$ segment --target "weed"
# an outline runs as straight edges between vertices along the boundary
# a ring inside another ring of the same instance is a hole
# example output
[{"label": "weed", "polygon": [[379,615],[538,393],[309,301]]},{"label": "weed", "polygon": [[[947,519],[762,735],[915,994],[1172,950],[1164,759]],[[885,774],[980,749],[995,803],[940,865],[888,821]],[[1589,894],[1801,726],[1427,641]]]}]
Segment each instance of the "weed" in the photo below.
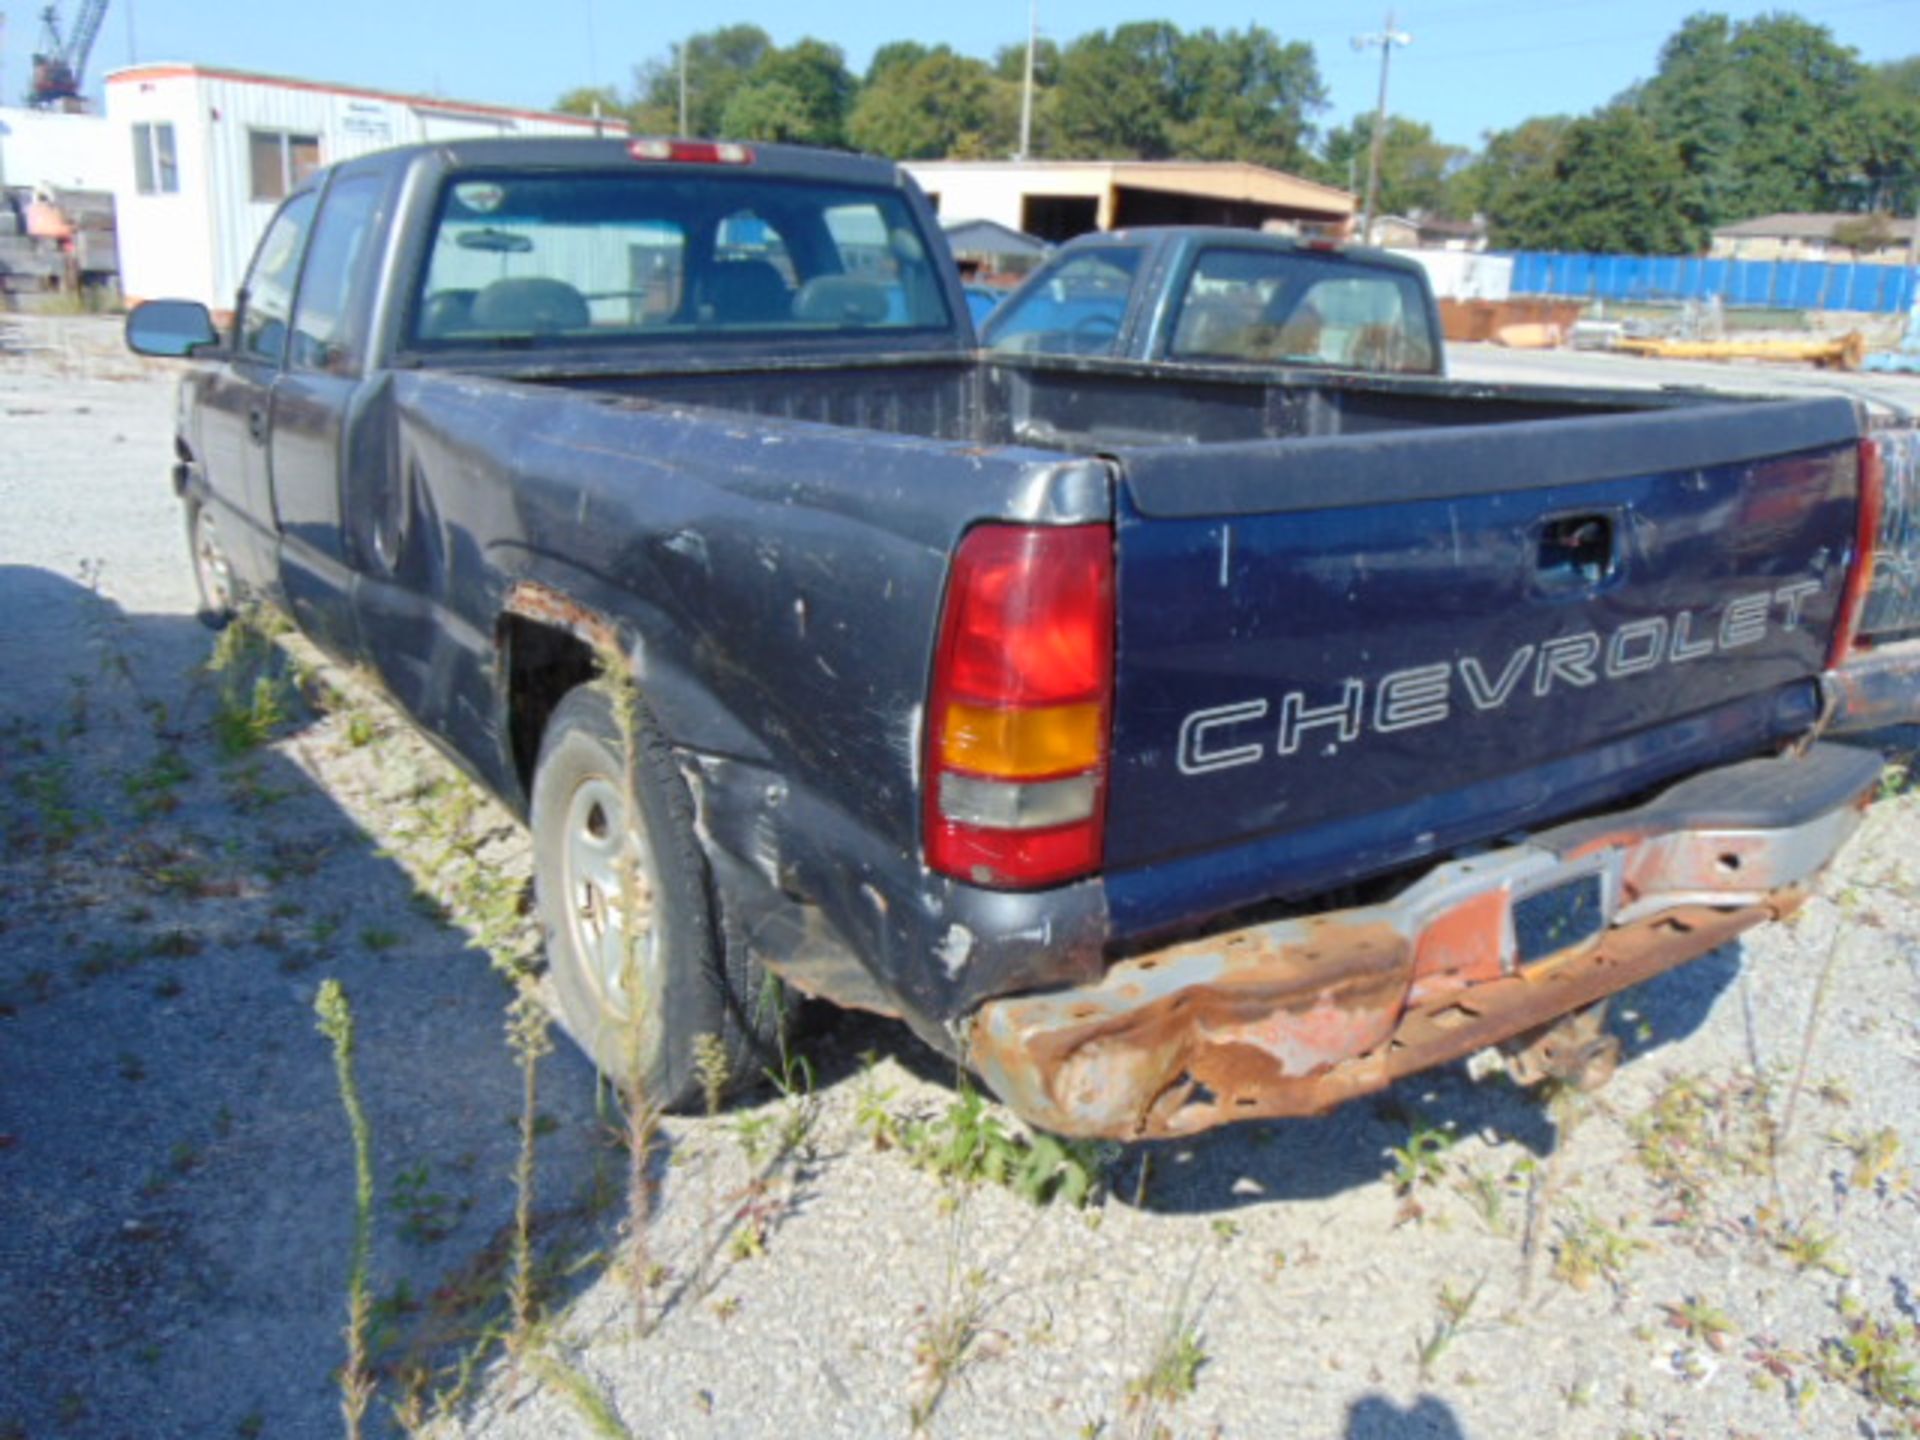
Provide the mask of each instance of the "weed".
[{"label": "weed", "polygon": [[247,1414],[236,1424],[235,1433],[242,1440],[257,1440],[265,1434],[265,1416],[257,1410]]},{"label": "weed", "polygon": [[1885,1128],[1869,1133],[1839,1132],[1831,1137],[1833,1142],[1852,1156],[1853,1162],[1848,1178],[1849,1187],[1854,1190],[1870,1190],[1894,1168],[1900,1153],[1899,1135],[1891,1128]]},{"label": "weed", "polygon": [[137,1083],[147,1078],[144,1064],[139,1056],[129,1051],[120,1051],[117,1057],[116,1063],[118,1072],[121,1078],[131,1083]]},{"label": "weed", "polygon": [[1395,1194],[1404,1197],[1411,1196],[1417,1188],[1437,1186],[1445,1176],[1444,1156],[1457,1141],[1450,1123],[1437,1128],[1416,1117],[1405,1145],[1388,1147],[1385,1153],[1393,1160],[1393,1182]]},{"label": "weed", "polygon": [[1621,1283],[1626,1266],[1634,1254],[1651,1248],[1648,1244],[1601,1222],[1589,1212],[1577,1209],[1573,1215],[1557,1221],[1562,1236],[1554,1248],[1553,1276],[1582,1294],[1591,1289],[1597,1279],[1617,1288]]},{"label": "weed", "polygon": [[1470,1164],[1463,1167],[1461,1178],[1454,1183],[1455,1190],[1468,1200],[1490,1234],[1505,1239],[1513,1234],[1513,1224],[1505,1212],[1509,1186],[1514,1177],[1511,1171],[1507,1176],[1500,1176]]},{"label": "weed", "polygon": [[1047,1204],[1057,1199],[1076,1207],[1085,1207],[1099,1182],[1105,1158],[1101,1147],[1044,1134],[1029,1136],[1010,1133],[985,1098],[962,1078],[957,1095],[942,1115],[931,1121],[910,1123],[900,1131],[901,1146],[915,1163],[938,1176],[970,1184],[983,1180],[1002,1185],[1035,1204]]},{"label": "weed", "polygon": [[348,1290],[347,1359],[340,1373],[343,1412],[348,1440],[358,1440],[363,1417],[375,1385],[367,1369],[367,1332],[369,1316],[369,1270],[374,1192],[370,1136],[354,1071],[355,1026],[347,996],[336,980],[329,979],[321,984],[314,1003],[321,1031],[331,1043],[339,1092],[348,1121],[356,1169],[355,1215]]},{"label": "weed", "polygon": [[1843,1278],[1851,1273],[1850,1268],[1834,1253],[1838,1246],[1838,1237],[1810,1222],[1780,1227],[1772,1237],[1774,1246],[1800,1271],[1815,1269]]},{"label": "weed", "polygon": [[719,1115],[730,1079],[730,1067],[725,1046],[718,1036],[710,1033],[703,1033],[693,1038],[694,1067],[701,1084],[706,1113],[710,1118]]},{"label": "weed", "polygon": [[517,1358],[532,1326],[533,1284],[531,1237],[534,1190],[535,1143],[538,1130],[537,1077],[539,1060],[552,1050],[549,1016],[529,987],[521,987],[508,1010],[507,1037],[522,1077],[522,1105],[514,1177],[516,1197],[513,1236],[513,1268],[510,1291],[513,1331],[508,1345]]},{"label": "weed", "polygon": [[603,1393],[585,1375],[549,1350],[540,1349],[528,1354],[528,1367],[540,1380],[549,1385],[568,1402],[592,1434],[607,1440],[631,1440],[631,1434]]},{"label": "weed", "polygon": [[1663,1305],[1670,1327],[1681,1331],[1689,1340],[1707,1345],[1716,1351],[1724,1353],[1730,1348],[1736,1331],[1736,1325],[1722,1310],[1696,1297],[1689,1297],[1681,1303]]},{"label": "weed", "polygon": [[1418,1345],[1416,1351],[1419,1377],[1423,1384],[1429,1379],[1440,1358],[1464,1329],[1484,1284],[1483,1276],[1466,1292],[1456,1291],[1450,1283],[1443,1283],[1438,1296],[1440,1314],[1430,1332]]},{"label": "weed", "polygon": [[878,1056],[870,1050],[862,1056],[863,1067],[855,1103],[855,1123],[868,1136],[875,1150],[884,1151],[894,1148],[900,1141],[900,1126],[890,1107],[898,1087],[881,1085],[877,1073]]},{"label": "weed", "polygon": [[346,735],[349,745],[355,748],[363,748],[372,743],[376,736],[375,727],[370,717],[364,712],[355,710],[348,718]]},{"label": "weed", "polygon": [[1191,1318],[1181,1317],[1163,1334],[1146,1370],[1128,1386],[1130,1402],[1141,1405],[1174,1405],[1190,1396],[1196,1388],[1198,1373],[1208,1360],[1199,1330]]},{"label": "weed", "polygon": [[1853,1388],[1874,1403],[1906,1410],[1920,1409],[1920,1367],[1911,1348],[1920,1343],[1920,1327],[1909,1321],[1889,1323],[1876,1321],[1857,1312],[1846,1316],[1847,1333],[1821,1342],[1821,1372],[1829,1379]]},{"label": "weed", "polygon": [[391,1183],[387,1206],[401,1217],[399,1231],[403,1238],[417,1245],[434,1244],[446,1238],[455,1229],[466,1206],[432,1187],[429,1163],[423,1160],[398,1172]]},{"label": "weed", "polygon": [[401,938],[398,933],[390,929],[377,926],[369,926],[362,929],[359,936],[362,947],[372,954],[382,954],[395,948],[400,942]]},{"label": "weed", "polygon": [[[977,1268],[961,1269],[957,1262],[959,1246],[949,1245],[945,1296],[932,1315],[919,1326],[914,1352],[914,1367],[909,1386],[909,1414],[913,1433],[923,1432],[952,1382],[967,1366],[983,1333],[986,1312],[985,1275]],[[956,1229],[960,1222],[957,1215],[951,1220]]]},{"label": "weed", "polygon": [[1731,1175],[1773,1173],[1777,1141],[1769,1107],[1772,1086],[1763,1076],[1743,1075],[1716,1087],[1702,1077],[1681,1075],[1670,1079],[1648,1109],[1629,1123],[1639,1161],[1651,1178],[1675,1199],[1679,1219],[1692,1219],[1717,1181]]},{"label": "weed", "polygon": [[177,746],[168,745],[162,748],[146,766],[123,777],[122,786],[138,818],[149,819],[172,812],[179,805],[175,790],[191,778],[192,770]]}]

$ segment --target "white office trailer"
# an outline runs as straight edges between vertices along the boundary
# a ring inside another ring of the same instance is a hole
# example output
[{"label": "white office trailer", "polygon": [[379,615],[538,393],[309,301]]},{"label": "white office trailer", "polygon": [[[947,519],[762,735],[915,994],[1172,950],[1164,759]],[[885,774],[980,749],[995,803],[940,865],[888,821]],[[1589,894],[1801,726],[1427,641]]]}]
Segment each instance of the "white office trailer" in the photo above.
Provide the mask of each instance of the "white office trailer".
[{"label": "white office trailer", "polygon": [[110,73],[105,84],[107,118],[124,134],[130,166],[116,191],[122,290],[130,301],[164,297],[196,299],[217,310],[228,309],[272,212],[291,187],[316,168],[372,151],[415,142],[497,136],[625,134],[624,122],[364,89],[187,64],[146,64]]}]

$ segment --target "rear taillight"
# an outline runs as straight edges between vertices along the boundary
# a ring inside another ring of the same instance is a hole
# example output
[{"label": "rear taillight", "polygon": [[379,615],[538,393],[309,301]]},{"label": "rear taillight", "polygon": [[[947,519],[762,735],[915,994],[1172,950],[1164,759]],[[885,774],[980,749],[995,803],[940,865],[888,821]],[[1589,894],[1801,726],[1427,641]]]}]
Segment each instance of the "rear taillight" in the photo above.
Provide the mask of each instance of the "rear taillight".
[{"label": "rear taillight", "polygon": [[750,147],[734,143],[656,139],[639,139],[628,143],[629,154],[637,160],[714,164],[751,164],[754,160],[754,152]]},{"label": "rear taillight", "polygon": [[1109,526],[1035,527],[992,525],[975,529],[963,539],[953,562],[932,679],[927,734],[925,841],[928,865],[938,872],[986,887],[1031,888],[1062,882],[1097,870],[1101,858],[1113,668],[1113,536]]},{"label": "rear taillight", "polygon": [[1840,666],[1853,650],[1866,647],[1857,635],[1873,579],[1883,501],[1884,473],[1882,458],[1876,442],[1862,439],[1858,447],[1858,504],[1855,548],[1839,606],[1828,659],[1829,669]]}]

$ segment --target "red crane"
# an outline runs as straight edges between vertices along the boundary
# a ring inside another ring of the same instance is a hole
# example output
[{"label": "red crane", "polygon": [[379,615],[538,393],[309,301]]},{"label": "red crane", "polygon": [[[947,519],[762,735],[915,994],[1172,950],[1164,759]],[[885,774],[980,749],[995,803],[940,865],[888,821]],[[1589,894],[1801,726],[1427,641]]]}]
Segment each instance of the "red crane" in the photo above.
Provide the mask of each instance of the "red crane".
[{"label": "red crane", "polygon": [[70,32],[63,35],[56,4],[48,4],[42,13],[41,49],[32,56],[32,76],[26,103],[37,108],[61,108],[79,100],[86,64],[103,22],[109,0],[81,0]]}]

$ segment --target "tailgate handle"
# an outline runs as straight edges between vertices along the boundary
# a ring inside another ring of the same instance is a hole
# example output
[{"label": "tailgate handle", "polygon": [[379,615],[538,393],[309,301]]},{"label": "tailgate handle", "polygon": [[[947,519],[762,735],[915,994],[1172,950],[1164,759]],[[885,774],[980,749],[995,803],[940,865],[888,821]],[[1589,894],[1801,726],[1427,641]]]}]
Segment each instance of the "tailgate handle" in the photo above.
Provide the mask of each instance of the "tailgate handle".
[{"label": "tailgate handle", "polygon": [[1615,530],[1613,517],[1605,512],[1556,517],[1546,520],[1541,528],[1537,564],[1541,579],[1549,582],[1571,584],[1598,584],[1609,578],[1616,569]]}]

